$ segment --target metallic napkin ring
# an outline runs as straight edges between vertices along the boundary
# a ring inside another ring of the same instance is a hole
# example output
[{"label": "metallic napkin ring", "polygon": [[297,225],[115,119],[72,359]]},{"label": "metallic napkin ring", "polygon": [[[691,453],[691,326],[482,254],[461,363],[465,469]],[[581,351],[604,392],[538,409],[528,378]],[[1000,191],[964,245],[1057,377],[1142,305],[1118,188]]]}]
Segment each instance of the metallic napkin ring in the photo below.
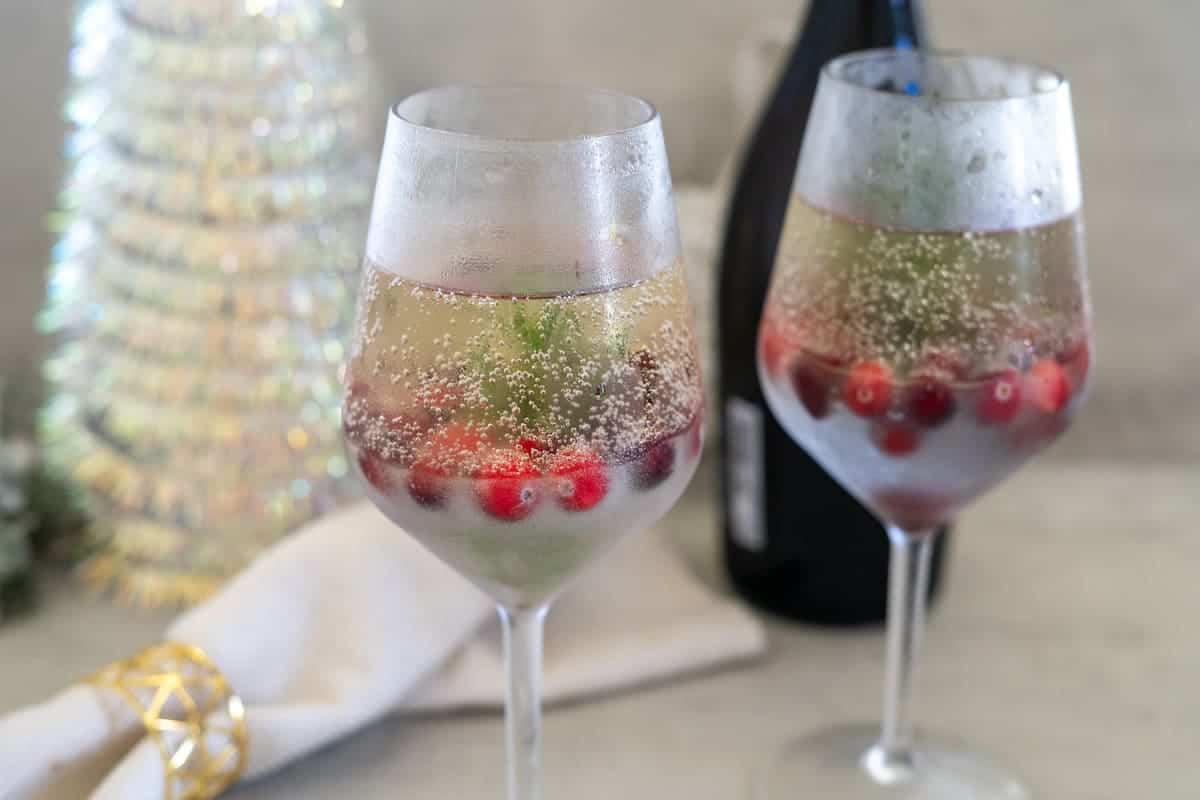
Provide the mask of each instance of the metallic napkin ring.
[{"label": "metallic napkin ring", "polygon": [[148,648],[132,658],[109,665],[87,679],[87,683],[100,689],[115,692],[133,709],[162,756],[165,782],[164,800],[212,800],[240,778],[246,768],[248,740],[244,705],[220,670],[200,648],[180,643],[163,643]]}]

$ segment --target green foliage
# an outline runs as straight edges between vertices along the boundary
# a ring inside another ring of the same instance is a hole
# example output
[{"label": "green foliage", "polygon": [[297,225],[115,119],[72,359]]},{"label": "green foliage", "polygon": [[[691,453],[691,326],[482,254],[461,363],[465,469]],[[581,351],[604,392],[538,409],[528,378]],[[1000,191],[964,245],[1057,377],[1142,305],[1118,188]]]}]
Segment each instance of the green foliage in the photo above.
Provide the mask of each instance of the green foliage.
[{"label": "green foliage", "polygon": [[37,461],[32,445],[19,440],[0,442],[0,622],[31,608],[34,600],[33,570],[37,559],[58,563],[73,563],[85,555],[85,537],[87,518],[81,495],[70,483]]}]

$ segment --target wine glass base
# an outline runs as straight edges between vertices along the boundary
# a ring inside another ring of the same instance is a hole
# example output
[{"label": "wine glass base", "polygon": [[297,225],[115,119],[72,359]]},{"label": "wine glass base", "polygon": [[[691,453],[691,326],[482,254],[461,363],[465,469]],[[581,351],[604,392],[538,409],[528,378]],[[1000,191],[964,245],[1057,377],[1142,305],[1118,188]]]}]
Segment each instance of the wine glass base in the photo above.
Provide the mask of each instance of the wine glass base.
[{"label": "wine glass base", "polygon": [[920,741],[911,763],[889,764],[876,748],[879,726],[860,725],[834,728],[805,736],[787,745],[758,777],[754,800],[947,800],[1030,800],[1032,794],[1017,778],[974,754]]}]

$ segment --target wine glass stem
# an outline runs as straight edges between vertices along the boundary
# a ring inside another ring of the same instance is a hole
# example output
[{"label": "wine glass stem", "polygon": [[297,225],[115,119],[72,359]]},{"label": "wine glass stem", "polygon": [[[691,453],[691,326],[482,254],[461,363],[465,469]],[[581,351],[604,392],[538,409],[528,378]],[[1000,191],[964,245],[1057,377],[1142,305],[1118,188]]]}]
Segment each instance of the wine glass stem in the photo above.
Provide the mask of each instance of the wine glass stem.
[{"label": "wine glass stem", "polygon": [[541,687],[544,622],[548,606],[533,608],[498,608],[503,628],[508,681],[506,696],[506,723],[508,800],[541,800]]},{"label": "wine glass stem", "polygon": [[891,542],[889,587],[887,648],[882,731],[878,747],[882,758],[889,767],[903,771],[911,768],[913,742],[911,712],[912,688],[925,626],[931,557],[937,534],[936,530],[910,533],[893,526],[887,531]]}]

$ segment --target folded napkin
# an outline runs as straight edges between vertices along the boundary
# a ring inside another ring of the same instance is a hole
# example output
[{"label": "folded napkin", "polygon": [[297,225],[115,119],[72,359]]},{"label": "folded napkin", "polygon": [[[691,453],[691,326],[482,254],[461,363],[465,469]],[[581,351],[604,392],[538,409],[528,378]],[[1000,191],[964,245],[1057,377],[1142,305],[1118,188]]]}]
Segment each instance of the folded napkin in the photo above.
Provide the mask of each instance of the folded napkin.
[{"label": "folded napkin", "polygon": [[[319,520],[271,549],[210,601],[180,616],[164,638],[204,648],[245,703],[249,740],[248,779],[268,773],[391,712],[499,705],[503,699],[504,674],[501,643],[490,601],[365,503]],[[548,701],[615,690],[758,654],[766,647],[763,627],[748,612],[698,583],[657,531],[629,538],[585,575],[556,604],[547,622],[544,687]],[[68,765],[85,761],[139,735],[141,722],[111,693],[80,684],[43,703],[0,719],[0,800],[26,800],[60,796],[50,793]],[[163,795],[163,763],[153,744],[143,739],[131,748],[91,794],[92,800],[160,800]]]}]

